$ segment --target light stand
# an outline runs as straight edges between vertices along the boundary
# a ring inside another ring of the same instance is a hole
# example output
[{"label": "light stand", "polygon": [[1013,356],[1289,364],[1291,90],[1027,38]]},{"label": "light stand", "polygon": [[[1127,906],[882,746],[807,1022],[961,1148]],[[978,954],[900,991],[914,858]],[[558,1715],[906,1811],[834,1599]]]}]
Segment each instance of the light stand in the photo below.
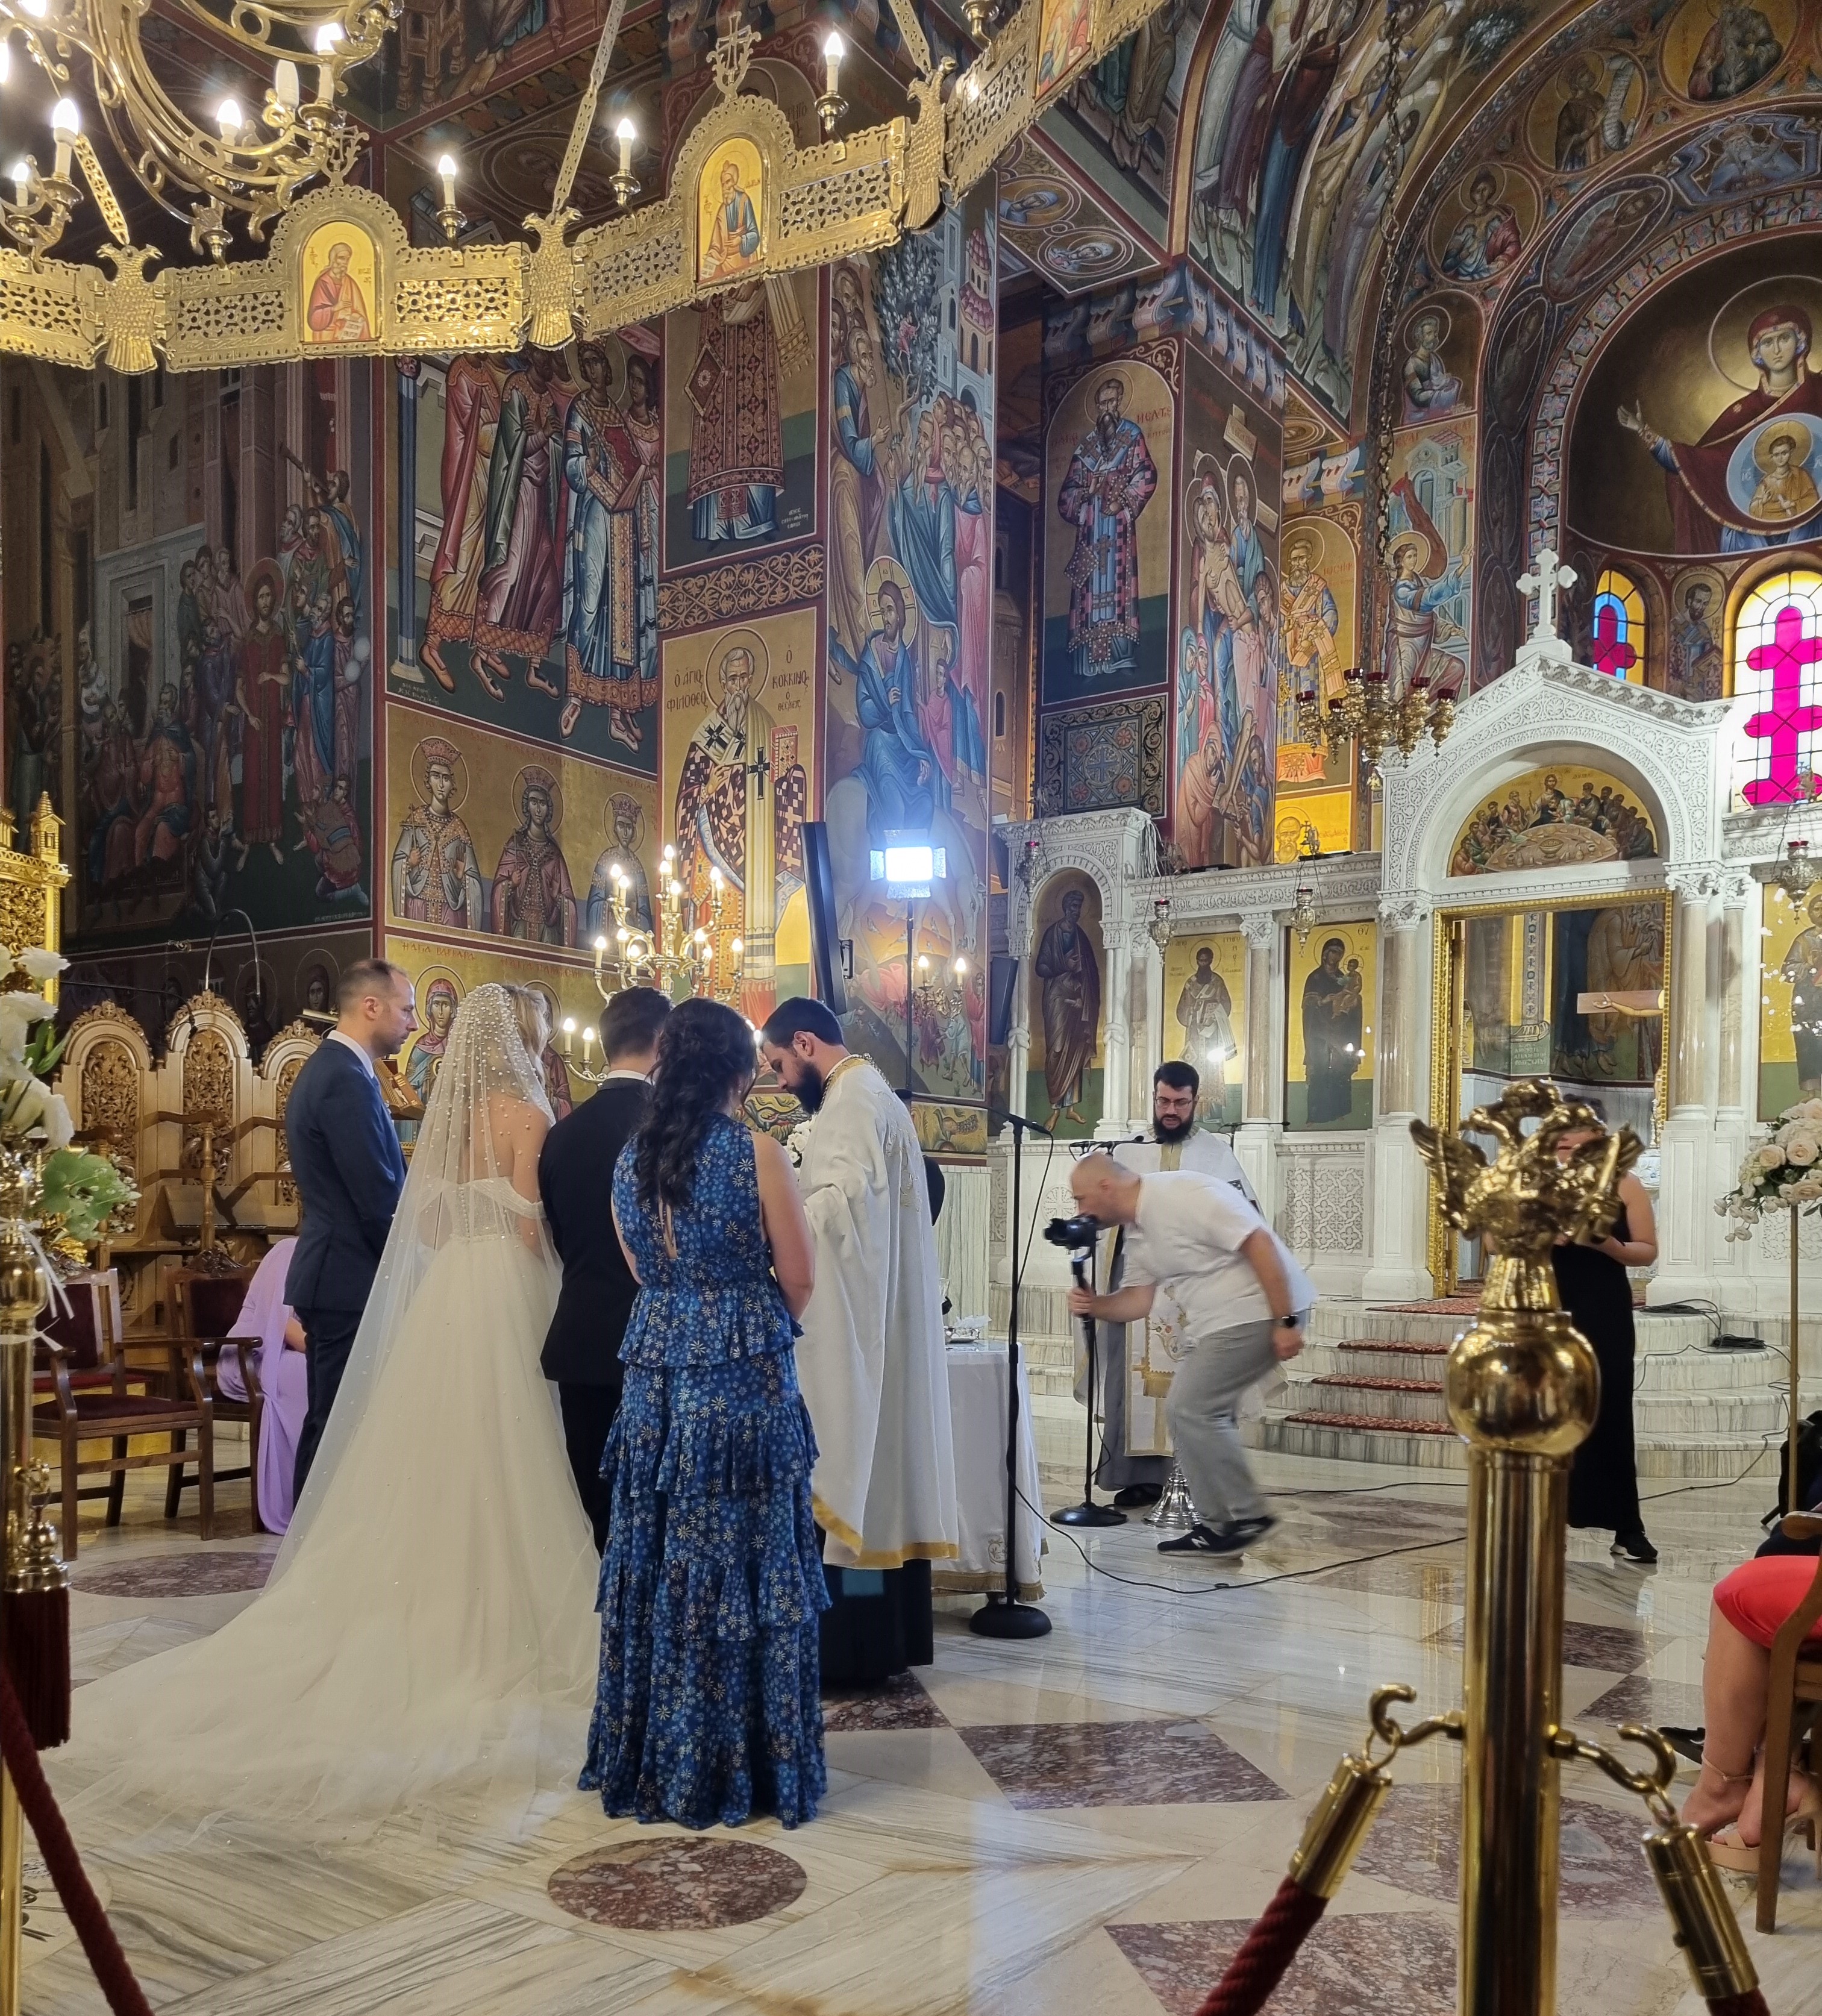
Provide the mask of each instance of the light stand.
[{"label": "light stand", "polygon": [[1019,1320],[1024,1242],[1021,1240],[1021,1179],[1024,1132],[1031,1130],[1054,1139],[1050,1130],[1017,1114],[989,1107],[1014,1132],[1011,1201],[1012,1265],[1007,1344],[1008,1417],[1005,1587],[1001,1595],[988,1594],[986,1603],[969,1618],[969,1629],[977,1635],[1010,1640],[1034,1639],[1050,1633],[1052,1621],[1042,1609],[1019,1601],[1016,1562],[1018,1509],[1017,1471],[1019,1411]]},{"label": "light stand", "polygon": [[[1096,1504],[1093,1498],[1094,1411],[1097,1382],[1097,1324],[1093,1316],[1082,1318],[1086,1345],[1088,1374],[1083,1500],[1078,1504],[1065,1507],[1051,1515],[1051,1523],[1064,1527],[1109,1528],[1127,1523],[1125,1514],[1112,1507]],[[1092,1287],[1089,1270],[1093,1249],[1071,1251],[1071,1271],[1077,1287],[1087,1292]]]}]

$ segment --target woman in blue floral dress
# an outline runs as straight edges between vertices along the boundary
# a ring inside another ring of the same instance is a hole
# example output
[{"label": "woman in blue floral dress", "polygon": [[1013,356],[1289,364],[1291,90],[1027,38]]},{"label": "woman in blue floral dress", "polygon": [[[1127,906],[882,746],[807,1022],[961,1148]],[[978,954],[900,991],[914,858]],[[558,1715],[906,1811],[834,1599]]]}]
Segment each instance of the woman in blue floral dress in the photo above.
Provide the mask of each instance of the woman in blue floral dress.
[{"label": "woman in blue floral dress", "polygon": [[610,1539],[600,1579],[602,1653],[583,1789],[599,1789],[607,1813],[701,1828],[771,1812],[788,1827],[813,1817],[826,1783],[819,1688],[819,1617],[828,1602],[810,1506],[814,1438],[795,1375],[794,1340],[813,1283],[813,1250],[793,1173],[782,1149],[738,1118],[756,1071],[751,1028],[729,1007],[700,998],[678,1006],[662,1030],[646,1123],[620,1155],[612,1183],[614,1222],[641,1288],[622,1347],[625,1392],[603,1462],[613,1493]]}]

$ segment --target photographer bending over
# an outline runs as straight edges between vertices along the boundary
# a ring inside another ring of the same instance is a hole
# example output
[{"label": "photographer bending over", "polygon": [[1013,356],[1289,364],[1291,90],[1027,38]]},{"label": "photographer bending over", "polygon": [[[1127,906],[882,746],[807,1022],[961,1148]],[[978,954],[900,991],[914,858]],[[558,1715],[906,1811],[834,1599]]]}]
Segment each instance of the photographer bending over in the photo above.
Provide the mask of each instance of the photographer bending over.
[{"label": "photographer bending over", "polygon": [[1192,1348],[1176,1363],[1166,1408],[1172,1437],[1195,1506],[1198,1521],[1188,1533],[1159,1543],[1159,1551],[1237,1556],[1276,1525],[1258,1491],[1237,1428],[1237,1408],[1247,1390],[1302,1349],[1303,1318],[1316,1298],[1313,1286],[1260,1215],[1230,1184],[1189,1170],[1139,1176],[1098,1152],[1077,1163],[1071,1179],[1078,1208],[1105,1225],[1129,1225],[1124,1286],[1109,1295],[1072,1290],[1068,1301],[1072,1313],[1120,1323],[1156,1316]]}]

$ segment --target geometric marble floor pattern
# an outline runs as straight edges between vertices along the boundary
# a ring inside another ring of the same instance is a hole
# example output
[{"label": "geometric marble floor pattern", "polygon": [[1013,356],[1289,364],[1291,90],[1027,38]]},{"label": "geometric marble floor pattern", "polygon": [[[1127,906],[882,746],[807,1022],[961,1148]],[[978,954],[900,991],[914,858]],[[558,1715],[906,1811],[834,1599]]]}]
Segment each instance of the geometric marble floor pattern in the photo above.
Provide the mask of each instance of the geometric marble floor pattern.
[{"label": "geometric marble floor pattern", "polygon": [[[1338,1755],[1360,1744],[1370,1690],[1394,1679],[1417,1689],[1416,1715],[1455,1706],[1460,1695],[1464,1489],[1435,1473],[1262,1457],[1281,1525],[1240,1568],[1159,1556],[1141,1522],[1074,1537],[1053,1532],[1043,1571],[1050,1636],[1014,1644],[973,1637],[965,1600],[940,1607],[934,1663],[876,1694],[831,1694],[825,1705],[830,1788],[816,1821],[788,1833],[772,1822],[698,1834],[607,1820],[590,1796],[553,1794],[511,1841],[401,1820],[360,1843],[301,1845],[242,1828],[129,1851],[86,1821],[77,1840],[153,2007],[195,2016],[1189,2016],[1269,1899]],[[1770,1483],[1647,1494],[1647,1523],[1663,1557],[1655,1571],[1613,1562],[1597,1534],[1571,1535],[1562,1701],[1565,1718],[1607,1741],[1620,1719],[1698,1723],[1709,1589],[1754,1545]],[[1269,2006],[1276,2016],[1444,2016],[1453,2009],[1458,1749],[1439,1741],[1397,1759],[1393,1791],[1348,1881]],[[245,1485],[222,1489],[215,1540],[200,1547],[194,1517],[167,1529],[156,1483],[134,1478],[121,1528],[86,1512],[72,1613],[77,1683],[218,1629],[264,1581],[274,1543],[246,1535]],[[1565,1767],[1557,2007],[1564,2016],[1694,2016],[1701,2010],[1636,1847],[1644,1809],[1594,1773]],[[1729,1879],[1775,2016],[1822,2016],[1822,1889],[1795,1849],[1786,1863],[1777,1935],[1755,1935],[1746,1883]],[[43,1907],[27,1946],[23,2004],[30,2016],[98,2016],[105,2005],[58,1914]]]}]

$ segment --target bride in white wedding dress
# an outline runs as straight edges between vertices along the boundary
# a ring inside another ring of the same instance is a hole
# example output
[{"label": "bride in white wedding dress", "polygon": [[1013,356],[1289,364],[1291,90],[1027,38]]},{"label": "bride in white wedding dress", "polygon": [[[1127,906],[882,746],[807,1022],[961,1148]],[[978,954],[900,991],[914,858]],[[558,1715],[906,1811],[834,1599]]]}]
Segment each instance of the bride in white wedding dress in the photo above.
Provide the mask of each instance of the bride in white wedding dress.
[{"label": "bride in white wedding dress", "polygon": [[265,1591],[218,1632],[83,1687],[74,1697],[73,1744],[45,1760],[75,1809],[128,1827],[220,1813],[348,1830],[409,1805],[522,1813],[538,1791],[572,1786],[582,1757],[597,1659],[596,1558],[538,1359],[560,1278],[538,1197],[537,1158],[552,1118],[535,1058],[543,1049],[542,1004],[529,992],[489,984],[472,990],[456,1016],[412,1155],[401,1200],[319,1453]]}]

